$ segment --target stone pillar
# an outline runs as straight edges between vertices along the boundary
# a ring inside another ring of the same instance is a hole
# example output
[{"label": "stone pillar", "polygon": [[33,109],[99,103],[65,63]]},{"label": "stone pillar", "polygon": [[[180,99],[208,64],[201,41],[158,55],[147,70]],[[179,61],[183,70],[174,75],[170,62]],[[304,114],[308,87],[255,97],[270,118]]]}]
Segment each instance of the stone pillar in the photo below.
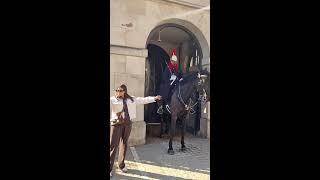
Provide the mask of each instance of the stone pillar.
[{"label": "stone pillar", "polygon": [[200,136],[203,137],[210,138],[210,102],[207,102],[205,105],[201,106],[201,110],[200,127]]},{"label": "stone pillar", "polygon": [[[114,89],[122,84],[126,84],[128,89],[128,94],[138,97],[144,97],[145,75],[145,63],[147,55],[147,49],[140,49],[127,47],[111,46],[110,51],[110,89],[111,93],[110,96],[114,95]],[[131,134],[129,138],[129,146],[145,144],[146,130],[146,125],[144,119],[144,105],[138,105],[137,110],[137,117],[131,121],[133,121]]]},{"label": "stone pillar", "polygon": [[[201,106],[201,111],[200,128],[200,136],[208,138],[210,138],[210,102],[207,102],[205,105]],[[203,59],[202,62],[202,69],[206,69],[205,68],[210,72],[210,58],[206,59]]]}]

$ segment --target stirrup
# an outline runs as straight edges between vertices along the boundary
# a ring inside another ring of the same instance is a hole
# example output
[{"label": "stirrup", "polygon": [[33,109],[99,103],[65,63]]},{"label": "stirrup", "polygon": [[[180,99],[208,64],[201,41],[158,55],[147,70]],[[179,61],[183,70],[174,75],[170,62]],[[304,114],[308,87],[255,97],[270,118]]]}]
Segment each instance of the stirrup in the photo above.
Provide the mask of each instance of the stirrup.
[{"label": "stirrup", "polygon": [[163,114],[163,106],[162,105],[158,108],[157,113],[159,114]]},{"label": "stirrup", "polygon": [[170,108],[168,104],[166,106],[167,111],[171,114]]}]

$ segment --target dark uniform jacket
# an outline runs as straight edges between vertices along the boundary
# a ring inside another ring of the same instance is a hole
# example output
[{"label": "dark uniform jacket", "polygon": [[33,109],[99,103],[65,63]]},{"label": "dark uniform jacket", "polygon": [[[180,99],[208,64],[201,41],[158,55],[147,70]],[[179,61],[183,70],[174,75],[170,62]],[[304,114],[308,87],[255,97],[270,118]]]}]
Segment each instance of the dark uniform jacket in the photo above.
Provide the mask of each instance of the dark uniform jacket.
[{"label": "dark uniform jacket", "polygon": [[[171,96],[171,92],[174,87],[177,83],[181,77],[181,73],[179,72],[178,71],[177,65],[175,66],[170,63],[169,63],[167,67],[165,69],[162,75],[162,80],[160,86],[160,93],[159,93],[162,97],[165,102],[169,102]],[[172,74],[174,74],[176,77],[175,81],[171,80],[170,79]]]}]

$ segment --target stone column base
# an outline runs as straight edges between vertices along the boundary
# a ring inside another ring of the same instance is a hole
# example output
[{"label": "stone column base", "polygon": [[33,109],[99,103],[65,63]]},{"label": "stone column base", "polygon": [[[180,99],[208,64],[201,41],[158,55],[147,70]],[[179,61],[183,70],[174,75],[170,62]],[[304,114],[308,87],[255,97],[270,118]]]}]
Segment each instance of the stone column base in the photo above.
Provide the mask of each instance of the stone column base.
[{"label": "stone column base", "polygon": [[210,129],[210,127],[208,127],[208,124],[209,120],[205,118],[201,118],[200,121],[200,128],[199,135],[202,137],[207,138],[207,134],[209,128]]},{"label": "stone column base", "polygon": [[132,126],[132,128],[130,136],[128,141],[128,145],[130,146],[141,145],[145,144],[146,140],[145,141],[146,133],[146,125],[145,121],[133,121]]},{"label": "stone column base", "polygon": [[201,107],[201,111],[200,126],[200,136],[203,137],[210,139],[210,102],[207,102],[207,104]]}]

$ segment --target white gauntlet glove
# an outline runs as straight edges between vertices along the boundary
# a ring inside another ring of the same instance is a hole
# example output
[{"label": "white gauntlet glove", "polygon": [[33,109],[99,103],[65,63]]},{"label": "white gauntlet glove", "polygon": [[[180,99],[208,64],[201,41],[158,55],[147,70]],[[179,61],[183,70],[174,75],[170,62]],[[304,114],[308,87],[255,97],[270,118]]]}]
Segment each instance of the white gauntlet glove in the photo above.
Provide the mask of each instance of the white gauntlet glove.
[{"label": "white gauntlet glove", "polygon": [[170,83],[171,86],[173,83],[176,79],[177,78],[176,75],[172,74],[169,80],[173,82]]}]

